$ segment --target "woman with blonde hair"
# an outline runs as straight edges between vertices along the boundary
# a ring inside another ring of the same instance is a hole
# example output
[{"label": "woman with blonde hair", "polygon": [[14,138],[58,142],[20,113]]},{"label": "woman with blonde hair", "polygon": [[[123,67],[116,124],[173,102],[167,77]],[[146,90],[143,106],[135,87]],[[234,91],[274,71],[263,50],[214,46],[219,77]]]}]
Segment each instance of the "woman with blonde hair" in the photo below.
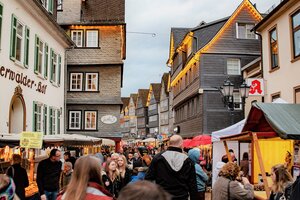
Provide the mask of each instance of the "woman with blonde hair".
[{"label": "woman with blonde hair", "polygon": [[127,160],[125,156],[124,155],[120,155],[117,161],[119,173],[120,173],[121,184],[121,188],[122,188],[128,184],[126,183],[129,183],[131,175],[130,171],[127,166]]},{"label": "woman with blonde hair", "polygon": [[113,198],[111,194],[102,186],[101,173],[101,166],[99,165],[100,161],[99,159],[93,156],[83,156],[76,160],[74,169],[71,180],[67,187],[65,191],[60,194],[57,199],[60,200],[112,200]]},{"label": "woman with blonde hair", "polygon": [[292,186],[293,180],[292,176],[291,176],[286,167],[282,164],[280,164],[273,166],[271,169],[271,177],[273,182],[272,189],[270,197],[270,200],[288,200],[290,199]]},{"label": "woman with blonde hair", "polygon": [[238,175],[240,170],[238,166],[234,163],[230,162],[231,163],[226,163],[222,168],[219,173],[219,177],[215,183],[213,187],[212,194],[212,199],[215,200],[240,199],[247,200],[253,199],[254,198],[254,194],[253,187],[249,182],[247,178],[243,177],[242,178],[242,184],[235,179],[239,176]]},{"label": "woman with blonde hair", "polygon": [[121,183],[120,174],[117,168],[117,162],[114,160],[108,160],[105,166],[105,174],[102,175],[102,180],[106,189],[114,196],[112,197],[118,197],[119,192],[121,189]]}]

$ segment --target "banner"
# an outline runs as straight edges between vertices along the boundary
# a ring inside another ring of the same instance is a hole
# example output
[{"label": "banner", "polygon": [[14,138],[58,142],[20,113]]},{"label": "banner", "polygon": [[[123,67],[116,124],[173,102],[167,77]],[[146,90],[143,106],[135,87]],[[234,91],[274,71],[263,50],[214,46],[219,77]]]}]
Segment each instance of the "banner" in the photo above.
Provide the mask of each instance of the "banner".
[{"label": "banner", "polygon": [[40,149],[42,148],[43,138],[43,133],[39,132],[22,132],[20,135],[20,146],[26,148],[35,148]]}]

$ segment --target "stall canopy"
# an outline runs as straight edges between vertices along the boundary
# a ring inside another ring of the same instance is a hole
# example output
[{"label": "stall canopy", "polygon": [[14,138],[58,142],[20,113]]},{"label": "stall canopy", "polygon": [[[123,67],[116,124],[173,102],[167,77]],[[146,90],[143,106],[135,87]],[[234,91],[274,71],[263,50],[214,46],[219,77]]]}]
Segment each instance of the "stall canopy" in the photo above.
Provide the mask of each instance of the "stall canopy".
[{"label": "stall canopy", "polygon": [[231,135],[240,133],[241,132],[243,128],[245,123],[245,119],[244,119],[239,122],[237,122],[237,123],[223,129],[216,131],[212,132],[212,142],[215,142],[220,141],[220,138],[223,137]]}]

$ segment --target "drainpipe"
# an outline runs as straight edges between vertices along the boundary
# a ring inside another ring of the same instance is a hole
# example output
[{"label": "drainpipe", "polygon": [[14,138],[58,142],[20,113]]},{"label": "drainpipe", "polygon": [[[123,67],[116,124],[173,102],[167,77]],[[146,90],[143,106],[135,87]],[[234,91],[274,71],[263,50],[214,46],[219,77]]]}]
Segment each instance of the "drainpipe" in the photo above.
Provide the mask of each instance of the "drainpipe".
[{"label": "drainpipe", "polygon": [[[260,40],[260,44],[261,48],[260,52],[261,56],[261,74],[262,78],[264,78],[263,69],[263,54],[262,41],[262,37],[260,33],[258,33],[254,28],[254,33],[259,36]],[[262,102],[264,102],[264,95],[262,98]]]}]

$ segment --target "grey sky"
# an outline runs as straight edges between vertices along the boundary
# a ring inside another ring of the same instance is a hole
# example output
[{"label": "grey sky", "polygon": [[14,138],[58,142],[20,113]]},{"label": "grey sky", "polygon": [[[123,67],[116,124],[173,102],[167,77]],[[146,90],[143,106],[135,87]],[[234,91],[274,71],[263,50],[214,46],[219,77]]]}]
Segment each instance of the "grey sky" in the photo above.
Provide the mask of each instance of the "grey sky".
[{"label": "grey sky", "polygon": [[[191,28],[196,26],[202,21],[208,22],[229,16],[233,13],[242,0],[125,0],[125,6],[127,29],[127,37],[126,46],[127,54],[124,66],[122,97],[128,96],[132,93],[137,93],[138,89],[148,89],[150,83],[159,83],[161,79],[162,74],[169,71],[166,62],[168,58],[171,27],[182,27]],[[261,13],[266,11],[273,5],[279,3],[279,0],[251,0],[252,3],[256,3],[258,9]],[[155,38],[150,34],[138,34],[129,32],[156,33]]]}]

